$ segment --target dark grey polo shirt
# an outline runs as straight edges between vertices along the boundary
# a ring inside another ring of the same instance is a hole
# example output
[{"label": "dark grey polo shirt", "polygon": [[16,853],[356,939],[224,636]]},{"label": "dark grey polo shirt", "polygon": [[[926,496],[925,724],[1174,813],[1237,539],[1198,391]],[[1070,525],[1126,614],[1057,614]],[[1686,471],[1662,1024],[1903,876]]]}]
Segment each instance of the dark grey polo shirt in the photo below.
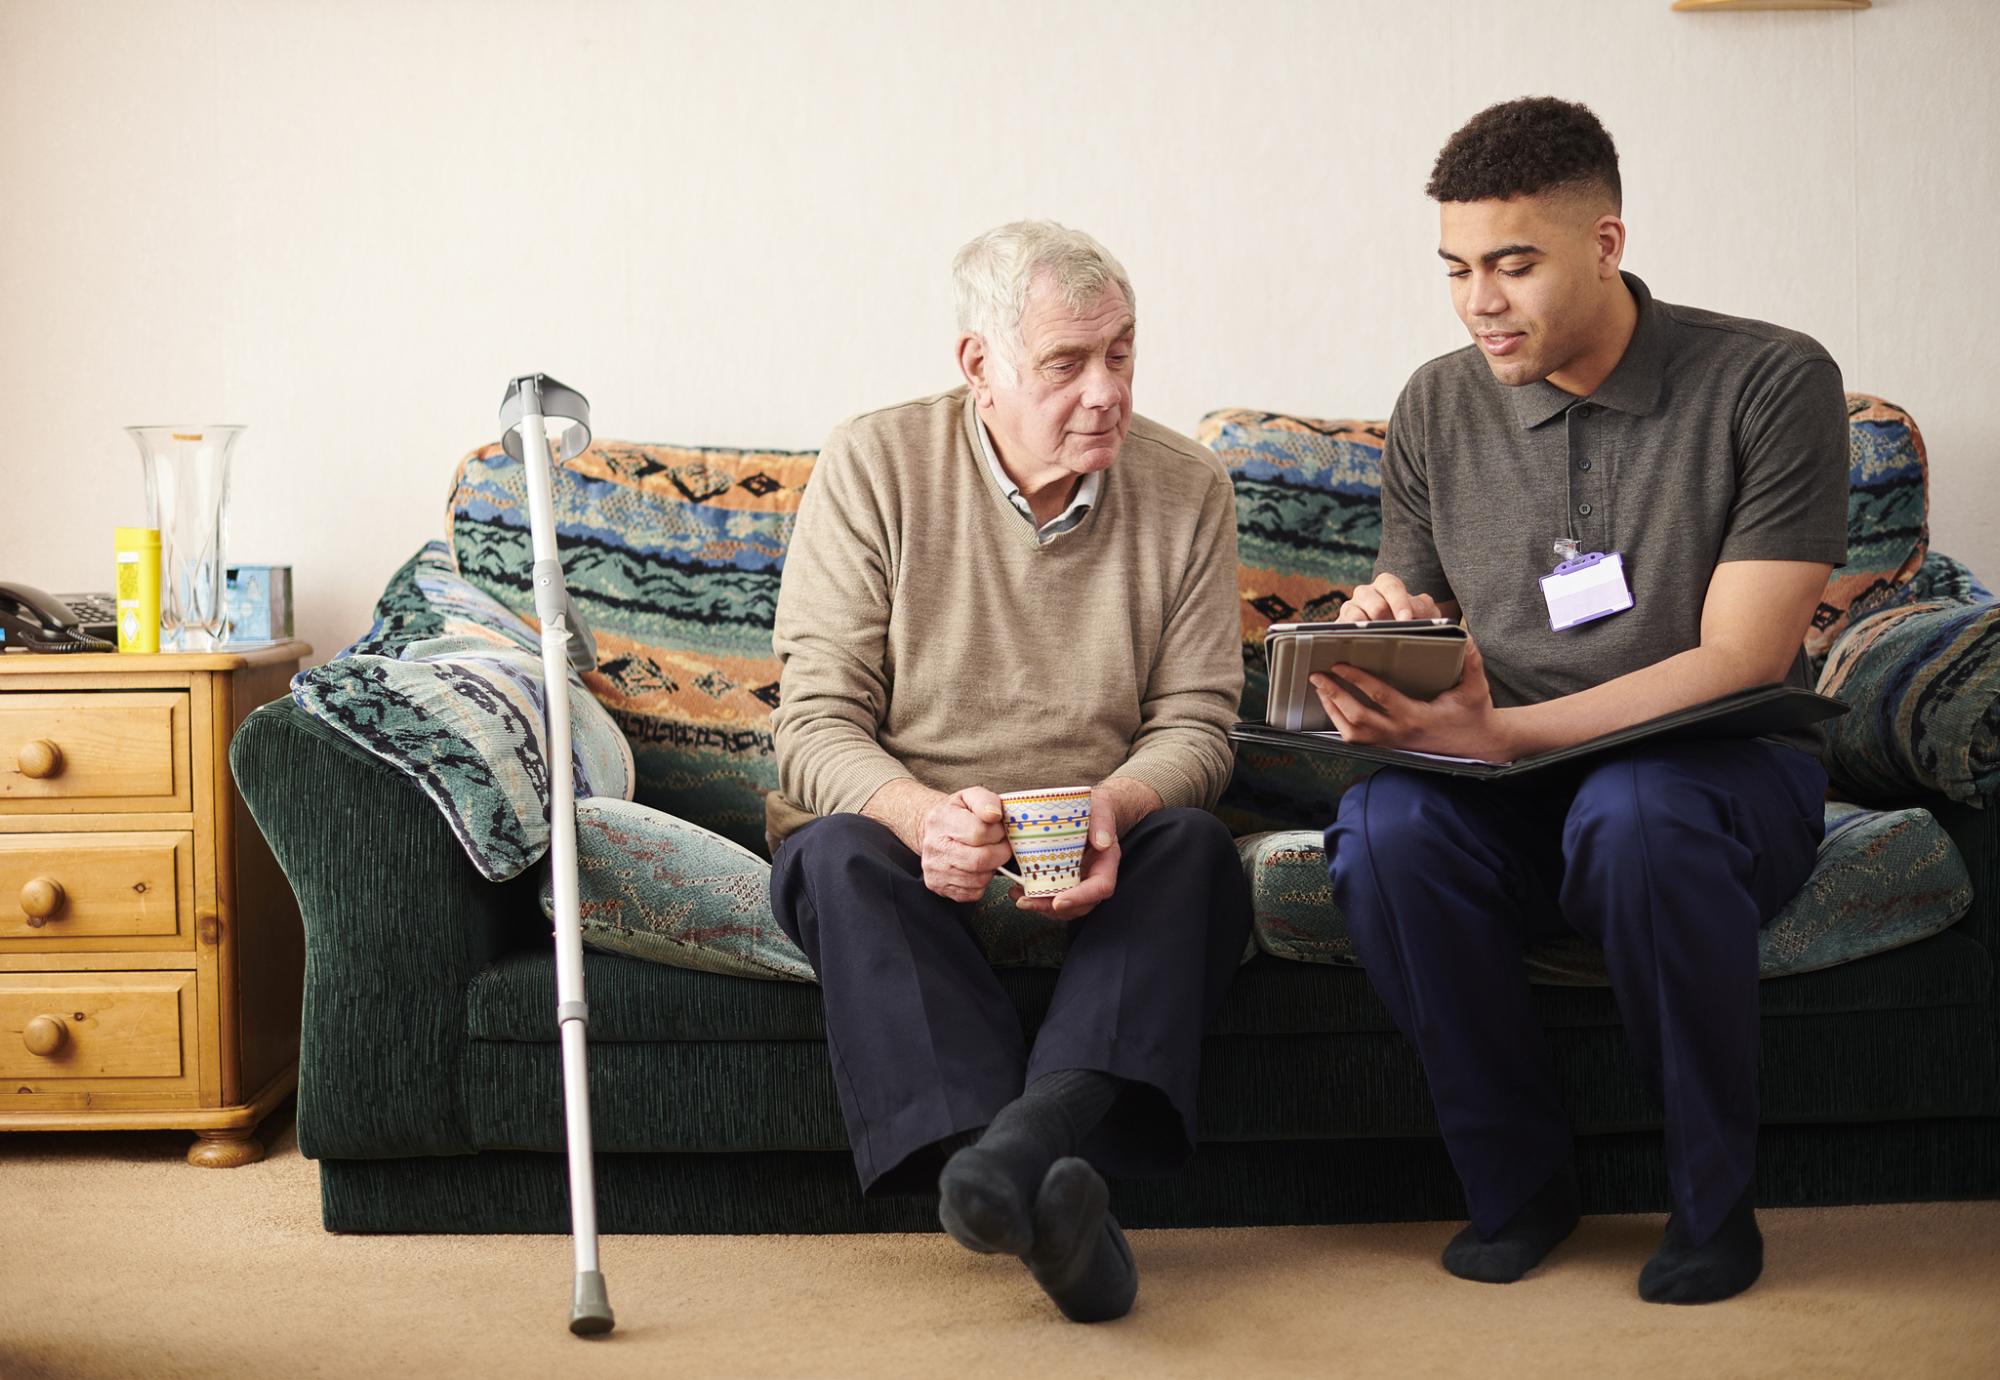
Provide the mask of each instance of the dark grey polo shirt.
[{"label": "dark grey polo shirt", "polygon": [[[1457,600],[1485,658],[1496,705],[1532,704],[1589,688],[1699,645],[1702,606],[1714,566],[1736,560],[1845,561],[1848,481],[1847,425],[1841,376],[1830,355],[1810,337],[1774,325],[1656,302],[1638,277],[1623,275],[1639,307],[1636,328],[1622,360],[1593,394],[1582,400],[1544,381],[1512,388],[1498,383],[1475,345],[1433,360],[1411,377],[1392,414],[1383,461],[1382,541],[1375,571],[1397,574],[1412,591]],[[1620,552],[1635,604],[1626,612],[1553,633],[1538,582],[1555,564],[1552,542],[1573,535],[1583,551]],[[1811,686],[1802,650],[1788,681]]]}]

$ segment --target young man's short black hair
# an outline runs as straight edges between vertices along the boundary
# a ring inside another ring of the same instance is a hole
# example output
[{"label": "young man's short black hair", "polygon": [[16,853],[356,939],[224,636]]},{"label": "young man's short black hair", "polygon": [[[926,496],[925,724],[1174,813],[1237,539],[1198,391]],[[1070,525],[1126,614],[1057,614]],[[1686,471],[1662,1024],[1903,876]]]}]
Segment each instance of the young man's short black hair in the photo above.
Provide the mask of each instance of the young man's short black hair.
[{"label": "young man's short black hair", "polygon": [[1487,107],[1452,135],[1439,154],[1425,192],[1439,202],[1467,202],[1600,187],[1610,195],[1614,211],[1623,205],[1616,149],[1608,132],[1586,106],[1552,97],[1525,97]]}]

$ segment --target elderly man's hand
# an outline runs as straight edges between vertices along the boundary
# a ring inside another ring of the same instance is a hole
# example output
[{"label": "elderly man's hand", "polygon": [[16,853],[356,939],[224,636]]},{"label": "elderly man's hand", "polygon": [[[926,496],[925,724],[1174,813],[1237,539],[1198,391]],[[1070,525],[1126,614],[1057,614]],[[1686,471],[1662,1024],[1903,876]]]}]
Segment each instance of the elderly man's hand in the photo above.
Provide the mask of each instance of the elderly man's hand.
[{"label": "elderly man's hand", "polygon": [[981,899],[996,869],[1005,864],[1011,855],[1005,832],[1003,810],[998,795],[982,787],[969,787],[949,795],[926,812],[919,827],[919,852],[925,884],[930,890],[953,901],[972,902]]},{"label": "elderly man's hand", "polygon": [[1120,858],[1118,813],[1111,792],[1101,785],[1092,788],[1090,831],[1078,884],[1052,896],[1028,897],[1018,885],[1010,892],[1019,908],[1066,921],[1080,919],[1114,894]]}]

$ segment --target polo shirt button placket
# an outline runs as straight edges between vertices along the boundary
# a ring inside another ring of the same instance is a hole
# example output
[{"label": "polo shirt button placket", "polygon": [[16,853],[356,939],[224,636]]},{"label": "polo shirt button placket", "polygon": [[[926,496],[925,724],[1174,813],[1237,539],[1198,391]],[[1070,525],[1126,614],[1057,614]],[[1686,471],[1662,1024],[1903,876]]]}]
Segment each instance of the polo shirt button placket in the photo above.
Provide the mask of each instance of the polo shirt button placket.
[{"label": "polo shirt button placket", "polygon": [[[1594,404],[1577,403],[1570,409],[1569,418],[1573,424],[1590,420],[1598,410]],[[1589,519],[1596,510],[1596,505],[1586,498],[1580,500],[1573,496],[1574,514],[1578,519]],[[1585,550],[1597,549],[1601,544],[1585,525],[1578,525],[1577,533]],[[1590,457],[1573,457],[1571,463],[1575,472],[1586,475],[1591,473],[1594,465]],[[1572,446],[1582,438],[1572,425],[1570,436]],[[1572,485],[1572,489],[1580,486],[1590,493],[1589,480],[1583,485]]]}]

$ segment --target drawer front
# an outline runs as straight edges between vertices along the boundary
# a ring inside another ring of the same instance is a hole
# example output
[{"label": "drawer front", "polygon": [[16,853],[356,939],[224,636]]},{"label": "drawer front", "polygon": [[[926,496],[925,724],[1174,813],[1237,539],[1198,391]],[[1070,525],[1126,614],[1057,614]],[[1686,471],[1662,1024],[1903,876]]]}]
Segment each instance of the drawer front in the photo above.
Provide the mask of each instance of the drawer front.
[{"label": "drawer front", "polygon": [[0,834],[0,953],[120,950],[162,951],[193,948],[193,834],[157,831],[153,833],[94,833]]},{"label": "drawer front", "polygon": [[197,1088],[196,974],[189,971],[0,974],[0,1111],[46,1093],[71,1094],[88,1091],[194,1092]]},{"label": "drawer front", "polygon": [[0,814],[186,810],[190,808],[189,697],[184,691],[23,693],[0,695]]}]

